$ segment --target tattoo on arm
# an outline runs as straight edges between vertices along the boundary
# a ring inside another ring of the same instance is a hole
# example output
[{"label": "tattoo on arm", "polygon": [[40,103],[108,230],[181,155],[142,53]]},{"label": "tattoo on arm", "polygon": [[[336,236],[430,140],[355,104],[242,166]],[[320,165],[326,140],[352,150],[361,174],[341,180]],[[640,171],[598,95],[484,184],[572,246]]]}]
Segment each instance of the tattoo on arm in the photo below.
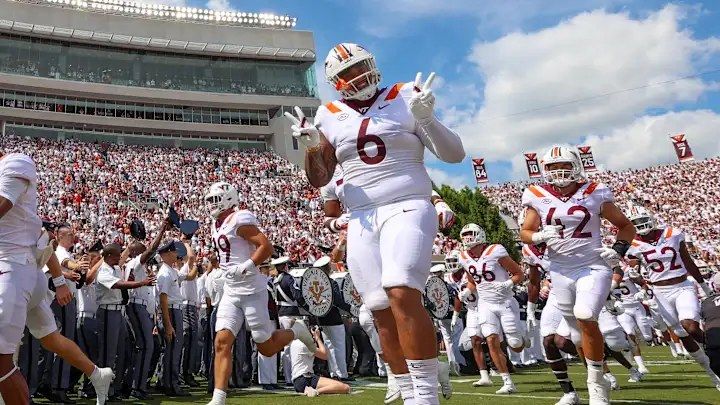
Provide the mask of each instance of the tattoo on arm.
[{"label": "tattoo on arm", "polygon": [[329,183],[334,173],[337,162],[334,148],[330,144],[325,137],[321,135],[320,145],[306,151],[305,160],[305,167],[308,179],[311,185],[317,188],[324,186]]}]

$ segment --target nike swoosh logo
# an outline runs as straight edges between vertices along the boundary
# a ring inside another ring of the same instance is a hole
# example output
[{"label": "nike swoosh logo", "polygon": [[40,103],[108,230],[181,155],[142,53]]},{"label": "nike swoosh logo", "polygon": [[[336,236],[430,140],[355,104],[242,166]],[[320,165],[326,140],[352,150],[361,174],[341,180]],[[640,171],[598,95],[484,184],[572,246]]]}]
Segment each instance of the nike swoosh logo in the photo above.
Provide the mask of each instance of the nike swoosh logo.
[{"label": "nike swoosh logo", "polygon": [[391,104],[385,104],[387,105],[379,106],[378,107],[379,110],[385,109],[384,108],[389,106]]},{"label": "nike swoosh logo", "polygon": [[415,211],[418,209],[403,209],[403,211],[402,209],[403,213],[412,212],[410,211]]}]

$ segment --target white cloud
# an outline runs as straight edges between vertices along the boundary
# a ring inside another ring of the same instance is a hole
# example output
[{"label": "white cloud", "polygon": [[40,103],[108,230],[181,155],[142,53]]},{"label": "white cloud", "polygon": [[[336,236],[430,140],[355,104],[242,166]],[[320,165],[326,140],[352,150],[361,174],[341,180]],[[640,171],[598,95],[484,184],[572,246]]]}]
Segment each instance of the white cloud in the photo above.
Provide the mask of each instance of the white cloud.
[{"label": "white cloud", "polygon": [[433,182],[438,186],[443,185],[447,185],[457,189],[462,188],[470,183],[469,182],[468,179],[462,176],[452,175],[440,169],[428,167],[426,166],[428,174]]},{"label": "white cloud", "polygon": [[230,4],[229,0],[208,0],[206,4],[206,8],[213,10],[224,11],[233,11],[234,9]]},{"label": "white cloud", "polygon": [[[476,43],[468,57],[485,80],[482,108],[461,110],[446,107],[442,115],[455,123],[469,153],[492,160],[513,160],[516,175],[524,171],[523,151],[539,151],[554,143],[579,143],[587,140],[595,149],[601,162],[607,161],[609,167],[623,167],[637,162],[637,151],[641,149],[649,164],[667,154],[666,132],[647,134],[664,140],[640,145],[633,133],[626,132],[624,142],[615,144],[623,153],[614,152],[602,143],[611,145],[619,129],[634,131],[644,123],[666,122],[680,127],[673,129],[662,127],[662,131],[677,132],[684,131],[699,118],[708,116],[702,112],[654,117],[642,117],[651,108],[672,108],[679,103],[693,103],[705,92],[716,87],[696,77],[664,85],[653,85],[637,90],[539,110],[534,109],[620,90],[648,85],[696,73],[701,63],[720,53],[720,41],[715,38],[701,40],[694,38],[691,32],[680,27],[684,9],[670,5],[641,19],[634,19],[624,13],[613,14],[600,10],[582,13],[553,27],[530,33],[513,33],[491,42]],[[650,127],[660,132],[659,124]],[[636,153],[625,153],[634,148]]]}]

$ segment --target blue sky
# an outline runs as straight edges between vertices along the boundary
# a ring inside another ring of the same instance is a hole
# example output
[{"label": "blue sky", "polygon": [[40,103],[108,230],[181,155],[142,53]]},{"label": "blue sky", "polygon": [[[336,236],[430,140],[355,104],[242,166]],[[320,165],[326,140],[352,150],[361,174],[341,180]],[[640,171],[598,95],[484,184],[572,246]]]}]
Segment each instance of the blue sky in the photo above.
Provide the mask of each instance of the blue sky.
[{"label": "blue sky", "polygon": [[[671,162],[675,160],[667,135],[684,131],[699,158],[720,153],[720,142],[712,131],[720,122],[719,71],[663,85],[657,83],[720,69],[720,2],[670,3],[659,1],[622,1],[580,0],[571,1],[369,0],[354,3],[338,0],[294,1],[184,0],[188,5],[256,12],[286,13],[299,18],[296,29],[314,31],[319,60],[337,42],[358,42],[375,53],[385,84],[412,80],[417,71],[437,71],[438,114],[460,133],[470,156],[485,158],[491,182],[526,179],[522,151],[541,152],[553,143],[592,144],[600,168],[619,169]],[[458,185],[474,183],[469,161],[458,165],[446,165],[429,158],[427,164],[435,181]],[[552,108],[548,106],[645,85],[649,88]],[[333,91],[322,85],[320,93],[329,98]],[[513,115],[530,109],[534,112]]]}]

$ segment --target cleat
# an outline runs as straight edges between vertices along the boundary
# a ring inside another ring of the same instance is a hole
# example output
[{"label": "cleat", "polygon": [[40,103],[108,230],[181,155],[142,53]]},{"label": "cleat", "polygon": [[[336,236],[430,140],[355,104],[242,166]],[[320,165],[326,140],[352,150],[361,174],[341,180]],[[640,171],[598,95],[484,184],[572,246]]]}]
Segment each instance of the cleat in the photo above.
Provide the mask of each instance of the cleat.
[{"label": "cleat", "polygon": [[511,394],[517,392],[516,388],[513,383],[505,383],[500,389],[495,392],[497,394]]},{"label": "cleat", "polygon": [[96,403],[98,405],[104,405],[107,400],[110,387],[115,377],[115,375],[111,368],[96,368],[96,369],[90,377],[90,379],[95,390],[97,396]]},{"label": "cleat", "polygon": [[644,377],[644,373],[643,373],[638,370],[634,368],[629,369],[630,376],[627,382],[636,383],[642,381]]},{"label": "cleat", "polygon": [[291,329],[294,333],[296,339],[300,340],[310,351],[311,353],[315,353],[317,351],[317,347],[315,342],[306,325],[302,320],[298,320],[292,325]]},{"label": "cleat", "polygon": [[439,362],[439,370],[438,377],[442,394],[445,399],[450,399],[452,395],[452,385],[450,379],[450,367],[448,363],[444,362]]},{"label": "cleat", "polygon": [[649,371],[646,366],[641,366],[643,367],[638,367],[638,371],[644,375],[647,374],[649,374]]},{"label": "cleat", "polygon": [[615,376],[614,375],[610,373],[606,373],[603,377],[607,382],[609,385],[611,390],[618,390],[621,388],[620,387]]},{"label": "cleat", "polygon": [[480,378],[480,379],[472,384],[472,385],[476,387],[485,386],[492,386],[493,384],[492,380],[490,378],[484,379],[485,378]]},{"label": "cleat", "polygon": [[587,383],[589,398],[589,405],[610,405],[609,397],[610,387],[610,383],[606,380],[599,383],[591,382]]},{"label": "cleat", "polygon": [[388,378],[387,391],[384,400],[384,404],[389,404],[396,401],[401,398],[401,393],[400,389],[395,380],[393,376],[392,378]]},{"label": "cleat", "polygon": [[555,405],[579,405],[580,401],[579,397],[576,392],[572,391],[574,392],[567,393],[563,395],[560,399]]},{"label": "cleat", "polygon": [[451,361],[450,362],[450,369],[453,375],[454,374],[455,376],[459,376],[461,375],[460,370],[460,366],[457,362]]}]

